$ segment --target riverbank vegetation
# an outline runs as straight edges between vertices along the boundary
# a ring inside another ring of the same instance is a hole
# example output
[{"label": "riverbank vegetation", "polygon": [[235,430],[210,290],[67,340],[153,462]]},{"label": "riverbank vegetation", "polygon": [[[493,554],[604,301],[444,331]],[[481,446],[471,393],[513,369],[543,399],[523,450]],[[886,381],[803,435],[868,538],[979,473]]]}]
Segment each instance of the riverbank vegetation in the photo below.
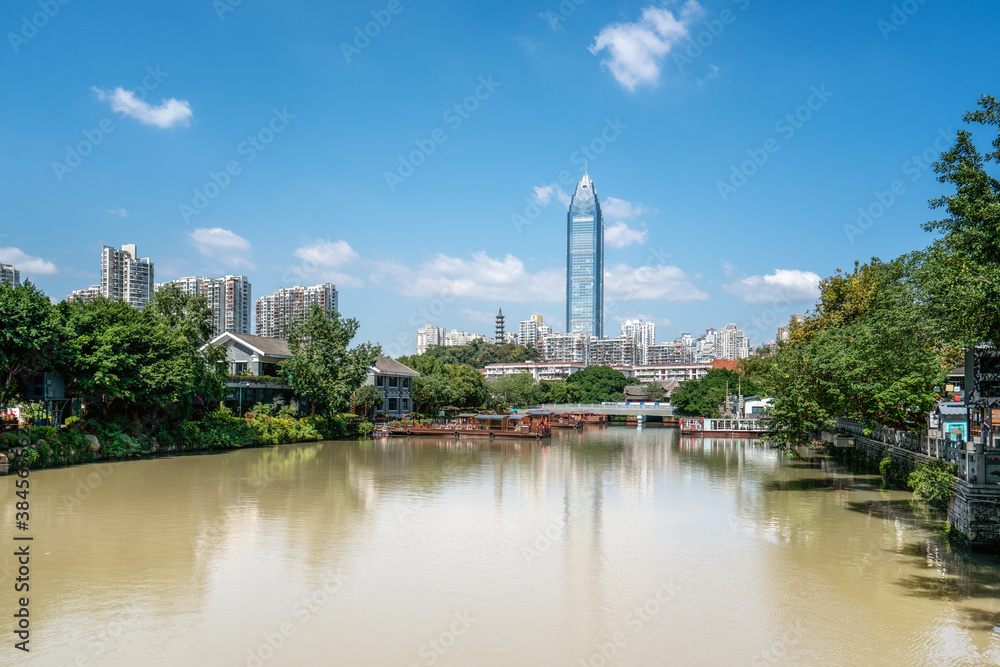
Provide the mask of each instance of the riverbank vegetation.
[{"label": "riverbank vegetation", "polygon": [[[839,271],[821,282],[819,302],[801,323],[792,321],[789,340],[780,342],[778,349],[744,361],[742,368],[772,399],[770,437],[784,447],[808,442],[812,433],[843,415],[873,426],[878,425],[913,431],[924,427],[926,412],[934,408],[949,369],[961,363],[961,350],[983,343],[1000,344],[1000,217],[1000,182],[986,170],[989,165],[1000,163],[1000,133],[992,142],[993,151],[980,155],[969,130],[958,131],[955,145],[933,165],[939,181],[954,188],[953,193],[930,201],[931,209],[943,209],[947,217],[923,225],[924,230],[940,234],[928,247],[885,262],[876,257],[848,272]],[[978,101],[979,108],[965,115],[966,124],[1000,128],[1000,103],[986,95]]]},{"label": "riverbank vegetation", "polygon": [[[159,290],[141,311],[127,304],[98,297],[90,301],[53,303],[29,281],[20,286],[0,285],[0,406],[27,401],[31,378],[41,372],[59,373],[64,381],[66,397],[84,406],[81,414],[69,418],[63,431],[46,426],[32,429],[31,465],[38,467],[87,462],[98,459],[122,459],[167,452],[234,448],[347,437],[357,429],[341,415],[349,410],[351,394],[358,389],[381,350],[377,345],[364,344],[348,349],[358,327],[357,321],[311,307],[305,318],[288,331],[292,357],[281,366],[281,380],[289,384],[309,405],[310,416],[299,420],[289,406],[257,405],[242,415],[233,415],[224,405],[228,378],[225,349],[205,344],[212,334],[211,313],[203,298],[182,294],[175,286]],[[0,451],[9,451],[15,445],[13,432],[0,436]]]}]

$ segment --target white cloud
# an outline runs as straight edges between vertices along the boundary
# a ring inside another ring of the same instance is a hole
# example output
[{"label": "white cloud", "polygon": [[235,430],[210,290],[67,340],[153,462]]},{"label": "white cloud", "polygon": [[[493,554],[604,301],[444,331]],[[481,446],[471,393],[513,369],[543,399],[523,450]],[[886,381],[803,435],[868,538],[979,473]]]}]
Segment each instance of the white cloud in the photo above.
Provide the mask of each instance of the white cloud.
[{"label": "white cloud", "polygon": [[641,204],[634,204],[625,200],[609,197],[601,203],[602,214],[606,218],[616,220],[624,220],[639,216],[648,212],[656,212],[656,210]]},{"label": "white cloud", "polygon": [[349,265],[356,264],[360,258],[359,254],[344,240],[333,241],[321,239],[307,245],[300,247],[293,252],[294,256],[302,260],[302,264],[292,267],[291,273],[306,281],[328,281],[338,285],[354,287],[362,287],[365,283],[353,275],[343,272]]},{"label": "white cloud", "polygon": [[720,260],[723,266],[725,278],[732,278],[738,274],[739,270],[736,266],[729,262],[725,260]]},{"label": "white cloud", "polygon": [[773,274],[750,276],[730,285],[724,286],[725,291],[753,304],[780,302],[801,302],[816,300],[820,294],[819,286],[820,278],[816,273],[797,270],[776,269]]},{"label": "white cloud", "polygon": [[645,299],[684,302],[708,300],[709,295],[696,287],[691,281],[691,277],[676,267],[659,265],[654,268],[647,266],[631,267],[622,263],[605,270],[605,293],[606,299],[618,301],[639,300]]},{"label": "white cloud", "polygon": [[462,309],[460,312],[461,316],[476,324],[494,325],[496,316],[497,315],[471,309]]},{"label": "white cloud", "polygon": [[641,19],[633,23],[618,23],[605,26],[596,37],[594,44],[588,49],[595,55],[607,48],[611,55],[602,61],[602,65],[607,67],[622,86],[632,92],[640,84],[653,85],[659,81],[662,59],[684,38],[688,36],[690,23],[702,14],[702,6],[695,0],[688,0],[676,14],[665,6],[651,5],[643,10]]},{"label": "white cloud", "polygon": [[94,91],[102,101],[110,101],[112,110],[133,118],[145,124],[168,128],[176,124],[182,124],[187,127],[193,114],[188,102],[171,98],[163,101],[160,106],[154,107],[143,100],[138,99],[132,92],[119,87],[111,91],[93,87]]},{"label": "white cloud", "polygon": [[634,243],[644,244],[649,234],[646,230],[639,230],[630,228],[626,222],[618,222],[610,226],[607,226],[604,231],[604,239],[606,244],[614,248],[623,248]]},{"label": "white cloud", "polygon": [[537,52],[538,48],[538,43],[529,37],[523,36],[519,36],[514,38],[516,42],[520,44],[525,51],[527,53],[531,54]]},{"label": "white cloud", "polygon": [[542,187],[534,186],[533,198],[535,202],[541,206],[548,206],[553,199],[568,207],[571,201],[571,196],[567,193],[557,184],[552,184]]},{"label": "white cloud", "polygon": [[128,211],[120,206],[119,208],[115,209],[106,209],[106,212],[112,215],[118,216],[124,218],[128,218]]},{"label": "white cloud", "polygon": [[[386,282],[389,287],[408,297],[443,297],[470,298],[500,302],[559,301],[565,299],[565,273],[563,269],[548,268],[534,273],[529,271],[521,260],[509,254],[502,258],[492,258],[484,250],[472,254],[470,259],[451,257],[441,254],[418,266],[412,268],[394,260],[375,262],[371,281],[378,283]],[[391,281],[385,281],[386,274],[391,277]]]},{"label": "white cloud", "polygon": [[10,247],[4,247],[0,249],[0,263],[5,264],[12,265],[22,274],[22,280],[25,274],[53,275],[59,272],[54,263],[39,258],[31,256],[25,253],[18,248]]},{"label": "white cloud", "polygon": [[202,255],[212,258],[227,267],[252,269],[256,268],[252,258],[250,242],[231,231],[220,228],[198,228],[188,234],[190,241]]}]

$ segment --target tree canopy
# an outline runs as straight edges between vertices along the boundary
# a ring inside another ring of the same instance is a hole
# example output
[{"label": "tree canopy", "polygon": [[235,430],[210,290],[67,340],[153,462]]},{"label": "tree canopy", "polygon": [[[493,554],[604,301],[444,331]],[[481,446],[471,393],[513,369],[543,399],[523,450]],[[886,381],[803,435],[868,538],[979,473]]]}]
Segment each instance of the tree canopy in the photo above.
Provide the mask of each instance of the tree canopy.
[{"label": "tree canopy", "polygon": [[365,343],[348,350],[360,324],[355,318],[344,319],[335,311],[325,311],[314,303],[307,311],[303,319],[294,323],[288,330],[287,338],[292,357],[280,363],[280,372],[295,392],[309,399],[311,413],[331,415],[348,410],[351,394],[362,385],[377,357],[381,356],[381,346]]},{"label": "tree canopy", "polygon": [[611,402],[621,402],[624,398],[624,390],[631,382],[623,373],[607,366],[590,366],[569,376],[566,381],[568,390],[573,392],[578,402],[592,403]]},{"label": "tree canopy", "polygon": [[759,387],[742,372],[713,368],[702,378],[683,382],[672,394],[671,401],[677,413],[684,416],[713,417],[720,416],[720,408],[726,404],[727,388],[730,395],[735,395],[740,391],[745,397],[759,393]]}]

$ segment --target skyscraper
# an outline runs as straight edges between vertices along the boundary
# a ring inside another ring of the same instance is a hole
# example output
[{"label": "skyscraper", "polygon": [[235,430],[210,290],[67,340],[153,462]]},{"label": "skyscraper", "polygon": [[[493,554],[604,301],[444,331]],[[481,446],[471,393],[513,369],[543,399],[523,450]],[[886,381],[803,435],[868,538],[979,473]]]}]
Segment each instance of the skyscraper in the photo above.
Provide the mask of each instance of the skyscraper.
[{"label": "skyscraper", "polygon": [[589,175],[585,172],[572,197],[567,218],[567,332],[583,332],[597,338],[603,338],[603,219],[596,191]]}]

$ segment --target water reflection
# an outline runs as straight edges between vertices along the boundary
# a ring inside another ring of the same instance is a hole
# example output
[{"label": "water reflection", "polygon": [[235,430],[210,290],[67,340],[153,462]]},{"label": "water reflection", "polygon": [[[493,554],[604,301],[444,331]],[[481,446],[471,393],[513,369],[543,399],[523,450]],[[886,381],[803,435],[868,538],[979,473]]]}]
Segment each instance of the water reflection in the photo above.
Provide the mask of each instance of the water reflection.
[{"label": "water reflection", "polygon": [[[117,464],[90,495],[74,505],[64,500],[90,472],[87,467],[37,472],[33,480],[39,591],[34,601],[38,664],[249,664],[285,624],[293,631],[262,665],[354,664],[523,665],[578,664],[746,664],[780,655],[783,664],[994,664],[1000,652],[1000,569],[995,558],[953,550],[940,532],[944,517],[914,504],[906,493],[881,489],[877,476],[853,474],[813,451],[789,460],[755,439],[681,438],[675,429],[601,426],[556,433],[551,443],[412,438],[356,443],[332,442]],[[12,494],[11,478],[3,478],[0,492]],[[0,571],[11,568],[8,556],[0,558]]]}]

